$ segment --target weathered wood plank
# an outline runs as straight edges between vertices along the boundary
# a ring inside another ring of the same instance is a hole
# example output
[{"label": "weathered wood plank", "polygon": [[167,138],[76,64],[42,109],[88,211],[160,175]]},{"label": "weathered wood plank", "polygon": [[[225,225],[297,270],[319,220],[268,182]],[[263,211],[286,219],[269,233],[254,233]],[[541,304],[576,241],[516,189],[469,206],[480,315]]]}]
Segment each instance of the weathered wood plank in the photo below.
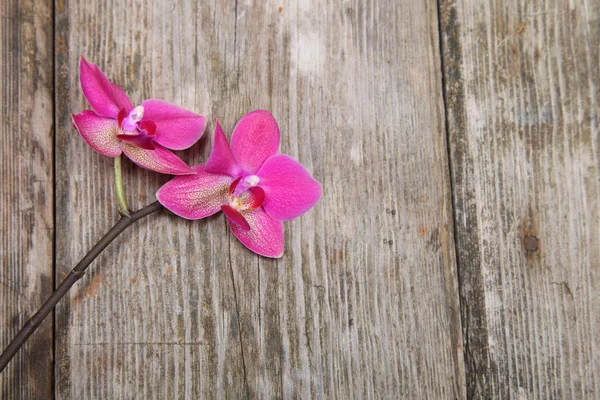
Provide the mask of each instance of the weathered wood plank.
[{"label": "weathered wood plank", "polygon": [[[1,7],[0,38],[0,90],[1,96],[0,119],[0,233],[0,349],[4,348],[27,320],[37,309],[51,292],[53,287],[53,106],[53,39],[52,2],[43,0],[3,1]],[[13,398],[45,398],[52,394],[52,334],[52,318],[47,319],[0,376],[0,397],[4,399]]]},{"label": "weathered wood plank", "polygon": [[530,1],[482,2],[459,0],[441,2],[448,119],[449,125],[463,319],[464,325],[468,396],[474,398],[597,398],[600,394],[600,336],[600,171],[598,118],[600,78],[599,72],[600,3],[596,1]]},{"label": "weathered wood plank", "polygon": [[[59,279],[117,218],[112,199],[111,161],[93,153],[70,127],[69,113],[87,107],[78,88],[77,63],[80,52],[94,60],[137,101],[150,96],[176,102],[210,117],[218,117],[228,133],[243,114],[260,107],[271,110],[281,126],[283,151],[299,159],[324,185],[324,197],[312,212],[286,225],[286,254],[277,262],[252,255],[228,232],[223,215],[200,222],[188,222],[169,215],[156,215],[132,228],[97,261],[94,268],[57,312],[57,397],[228,398],[349,398],[464,398],[464,376],[447,157],[444,129],[436,2],[386,1],[337,1],[132,3],[127,5],[101,2],[57,2],[57,162],[58,168],[57,275]],[[126,184],[132,205],[140,206],[153,200],[154,193],[167,178],[127,165]],[[212,123],[204,140],[182,156],[193,164],[207,159],[212,141]]]}]

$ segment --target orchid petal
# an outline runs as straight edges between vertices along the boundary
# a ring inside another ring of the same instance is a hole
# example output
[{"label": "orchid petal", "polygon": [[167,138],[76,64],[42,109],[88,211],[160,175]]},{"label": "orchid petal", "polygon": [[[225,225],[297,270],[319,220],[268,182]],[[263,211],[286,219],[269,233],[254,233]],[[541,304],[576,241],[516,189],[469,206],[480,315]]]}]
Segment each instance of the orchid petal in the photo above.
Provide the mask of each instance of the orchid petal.
[{"label": "orchid petal", "polygon": [[172,152],[157,143],[154,143],[155,149],[153,150],[144,149],[122,141],[122,147],[124,154],[140,167],[157,172],[172,175],[184,175],[195,174],[194,170],[188,166]]},{"label": "orchid petal", "polygon": [[120,132],[115,119],[101,117],[92,111],[87,110],[77,115],[72,115],[73,124],[83,139],[93,149],[104,156],[113,157],[118,157],[121,153],[120,142],[116,135]]},{"label": "orchid petal", "polygon": [[124,108],[127,114],[133,107],[129,99],[122,89],[109,81],[96,64],[90,63],[82,56],[80,59],[80,83],[85,97],[95,112],[102,117],[117,118],[120,110]]},{"label": "orchid petal", "polygon": [[209,159],[205,166],[205,170],[208,172],[233,176],[238,176],[241,172],[240,168],[237,163],[218,120],[214,119],[216,124],[215,129],[213,149]]},{"label": "orchid petal", "polygon": [[260,186],[264,189],[266,196],[263,206],[265,210],[272,218],[283,221],[294,219],[312,208],[320,198],[322,194],[321,186],[299,162],[284,154],[271,156],[264,164],[258,173],[260,180]]},{"label": "orchid petal", "polygon": [[254,210],[241,211],[241,213],[251,228],[246,231],[236,223],[231,221],[228,217],[229,226],[234,234],[247,248],[256,253],[265,257],[278,258],[282,256],[284,248],[284,243],[283,222],[272,219],[261,207]]},{"label": "orchid petal", "polygon": [[250,226],[242,214],[238,211],[232,207],[228,205],[222,205],[221,209],[227,217],[229,222],[235,223],[241,230],[246,231],[250,230]]},{"label": "orchid petal", "polygon": [[197,173],[193,175],[175,177],[160,188],[156,195],[157,198],[163,206],[180,217],[193,220],[207,217],[216,213],[221,210],[221,206],[227,203],[227,192],[232,180],[230,176],[213,174],[205,172],[203,164],[192,168]]},{"label": "orchid petal", "polygon": [[233,132],[231,140],[231,150],[234,157],[240,167],[246,172],[250,174],[255,174],[269,157],[277,153],[279,147],[280,139],[279,128],[273,116],[268,111],[258,110],[245,115],[237,124]]},{"label": "orchid petal", "polygon": [[115,99],[116,104],[121,108],[119,109],[125,109],[127,115],[134,107],[129,98],[122,88],[112,82],[113,91]]},{"label": "orchid petal", "polygon": [[155,141],[168,148],[175,150],[180,150],[187,149],[199,140],[206,126],[206,119],[202,116],[185,109],[161,100],[153,99],[143,101],[144,112],[143,121],[153,121],[156,125],[156,136]]}]

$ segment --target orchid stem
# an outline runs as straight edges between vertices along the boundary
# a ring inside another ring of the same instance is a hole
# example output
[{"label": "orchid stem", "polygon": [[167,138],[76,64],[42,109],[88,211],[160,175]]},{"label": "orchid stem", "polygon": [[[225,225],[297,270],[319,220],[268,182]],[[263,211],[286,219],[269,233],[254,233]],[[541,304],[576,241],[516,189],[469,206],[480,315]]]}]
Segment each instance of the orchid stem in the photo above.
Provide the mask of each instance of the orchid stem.
[{"label": "orchid stem", "polygon": [[39,326],[45,318],[54,308],[60,300],[78,280],[83,277],[88,267],[101,252],[117,237],[128,227],[138,220],[162,209],[162,205],[157,201],[133,213],[129,216],[123,216],[80,261],[66,277],[53,293],[40,308],[23,326],[19,332],[5,349],[0,356],[0,373],[2,372],[13,357],[31,335]]},{"label": "orchid stem", "polygon": [[126,217],[130,215],[130,211],[125,196],[122,177],[122,172],[121,155],[114,158],[114,168],[115,178],[114,182],[115,186],[115,192],[119,214]]}]

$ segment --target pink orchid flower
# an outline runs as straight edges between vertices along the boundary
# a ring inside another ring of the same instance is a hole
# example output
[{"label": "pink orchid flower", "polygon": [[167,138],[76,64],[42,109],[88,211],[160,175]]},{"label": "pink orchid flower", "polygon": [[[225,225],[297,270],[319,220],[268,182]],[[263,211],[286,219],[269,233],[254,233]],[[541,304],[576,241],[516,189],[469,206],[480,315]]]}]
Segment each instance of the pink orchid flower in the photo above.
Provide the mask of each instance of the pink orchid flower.
[{"label": "pink orchid flower", "polygon": [[157,193],[157,198],[163,206],[179,216],[188,219],[202,219],[223,210],[234,234],[244,245],[254,252],[267,257],[278,258],[282,256],[284,245],[282,221],[294,219],[309,210],[320,199],[322,192],[321,186],[299,162],[284,154],[277,154],[280,141],[279,127],[270,112],[259,110],[248,114],[239,121],[232,134],[230,146],[217,120],[213,151],[207,163],[194,167],[196,175],[176,177],[164,185]]},{"label": "pink orchid flower", "polygon": [[206,125],[206,119],[200,115],[161,100],[151,99],[143,101],[141,105],[134,107],[130,100],[121,88],[110,82],[98,67],[81,56],[80,63],[80,82],[84,95],[94,111],[87,110],[72,116],[74,126],[88,145],[101,154],[110,157],[116,157],[123,153],[139,166],[156,172],[174,175],[195,174],[194,170],[186,164],[169,150],[182,150],[190,147],[201,137]]}]

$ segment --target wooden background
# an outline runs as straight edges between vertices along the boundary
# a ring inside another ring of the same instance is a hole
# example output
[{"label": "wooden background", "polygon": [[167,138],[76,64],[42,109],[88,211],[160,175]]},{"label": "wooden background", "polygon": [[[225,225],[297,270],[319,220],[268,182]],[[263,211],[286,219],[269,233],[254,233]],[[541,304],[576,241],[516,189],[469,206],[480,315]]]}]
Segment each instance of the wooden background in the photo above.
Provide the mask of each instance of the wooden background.
[{"label": "wooden background", "polygon": [[[243,114],[262,107],[273,112],[282,130],[282,151],[300,160],[324,186],[324,196],[311,212],[285,225],[286,252],[278,262],[251,254],[230,234],[223,215],[192,223],[162,212],[139,222],[110,246],[0,376],[0,398],[74,398],[299,398],[476,399],[600,398],[600,1],[353,0],[225,1],[4,0],[1,9],[1,51],[0,344],[3,348],[79,259],[118,218],[112,192],[112,161],[90,150],[71,126],[70,114],[89,108],[79,88],[77,67],[80,54],[97,64],[138,103],[149,97],[163,98],[219,120],[228,133]],[[139,208],[153,201],[155,192],[168,179],[125,162],[125,184],[131,207]],[[192,166],[208,159],[214,125],[211,121],[200,143],[180,155]]]}]

